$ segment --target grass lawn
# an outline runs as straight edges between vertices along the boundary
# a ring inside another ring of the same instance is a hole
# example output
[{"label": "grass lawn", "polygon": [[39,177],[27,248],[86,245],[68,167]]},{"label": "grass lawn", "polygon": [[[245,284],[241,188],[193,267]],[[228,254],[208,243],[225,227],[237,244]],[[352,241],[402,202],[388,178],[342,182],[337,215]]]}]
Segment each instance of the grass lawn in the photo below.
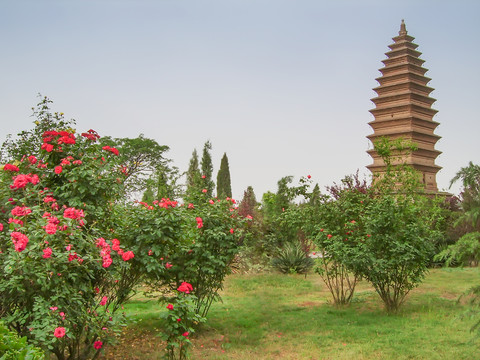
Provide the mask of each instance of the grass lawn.
[{"label": "grass lawn", "polygon": [[[330,304],[330,294],[318,275],[300,276],[288,276],[276,274],[248,275],[233,275],[227,278],[223,295],[223,303],[217,303],[212,306],[208,319],[193,340],[192,359],[408,359],[480,359],[479,342],[469,330],[472,323],[470,319],[461,317],[466,308],[456,303],[458,296],[473,285],[480,283],[480,270],[476,268],[460,269],[432,269],[420,287],[412,291],[402,309],[396,315],[388,315],[383,311],[381,301],[372,288],[365,281],[359,284],[351,306],[344,308],[336,308]],[[163,345],[158,335],[163,327],[159,315],[166,307],[139,296],[125,306],[127,313],[135,323],[126,328],[116,347],[110,347],[101,359],[160,359],[163,355]]]}]

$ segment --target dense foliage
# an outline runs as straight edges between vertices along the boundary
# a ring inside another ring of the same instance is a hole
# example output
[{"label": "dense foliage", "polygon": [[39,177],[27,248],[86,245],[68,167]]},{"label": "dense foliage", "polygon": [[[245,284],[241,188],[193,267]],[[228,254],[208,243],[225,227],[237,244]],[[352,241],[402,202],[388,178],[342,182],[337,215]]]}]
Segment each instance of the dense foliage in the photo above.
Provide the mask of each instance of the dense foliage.
[{"label": "dense foliage", "polygon": [[221,160],[220,168],[217,174],[217,197],[221,199],[228,197],[232,197],[231,181],[230,174],[228,158],[225,152]]},{"label": "dense foliage", "polygon": [[[124,157],[109,139],[100,144],[100,137],[93,129],[78,135],[73,128],[62,129],[63,121],[55,121],[44,122],[38,119],[34,130],[26,132],[41,149],[22,146],[13,141],[5,143],[4,152],[10,157],[0,170],[0,262],[0,316],[9,328],[60,359],[79,359],[96,358],[125,322],[122,313],[122,304],[129,299],[140,284],[146,284],[152,291],[163,292],[163,300],[175,305],[178,311],[175,323],[168,320],[164,331],[167,341],[167,355],[172,358],[185,356],[189,343],[188,337],[207,313],[213,301],[219,299],[219,292],[242,240],[244,223],[250,220],[237,216],[235,201],[229,198],[222,200],[208,199],[203,191],[193,194],[196,203],[181,204],[177,201],[163,198],[152,202],[131,203],[124,182],[129,176],[126,163],[134,164],[132,153],[142,157],[142,150],[134,147],[149,140],[140,138],[132,142],[124,140],[120,143],[129,150],[129,156]],[[36,113],[50,119],[47,99],[43,99]],[[189,285],[187,292],[181,290],[184,283]]]},{"label": "dense foliage", "polygon": [[366,184],[360,182],[356,174],[343,179],[341,184],[330,187],[328,196],[320,196],[315,188],[310,195],[310,201],[302,206],[298,207],[296,213],[298,220],[302,222],[302,228],[308,238],[312,240],[315,246],[315,253],[318,257],[316,271],[324,280],[332,295],[334,304],[339,305],[348,304],[352,299],[356,285],[361,276],[360,263],[363,256],[362,244],[368,237],[359,221],[369,201]]},{"label": "dense foliage", "polygon": [[207,197],[213,197],[213,192],[215,188],[215,184],[213,180],[213,164],[211,156],[212,145],[210,141],[206,141],[203,148],[201,161],[200,168],[203,181],[204,189],[206,190],[205,193]]},{"label": "dense foliage", "polygon": [[[85,358],[97,355],[123,321],[120,306],[127,298],[118,279],[121,273],[130,267],[129,261],[134,255],[130,250],[122,246],[109,236],[114,222],[112,214],[116,196],[120,193],[123,175],[116,161],[117,151],[114,147],[102,147],[98,143],[98,134],[91,130],[77,137],[73,129],[63,129],[59,128],[43,131],[43,123],[39,120],[36,129],[32,132],[42,139],[40,150],[34,155],[30,153],[18,154],[13,161],[4,165],[1,174],[0,196],[2,207],[0,241],[0,260],[3,265],[0,269],[0,314],[5,323],[21,336],[25,336],[33,343],[55,354],[58,359]],[[39,105],[44,110],[45,100]]]},{"label": "dense foliage", "polygon": [[25,337],[19,338],[17,334],[9,330],[0,322],[0,359],[5,360],[44,360],[45,356],[41,349],[37,348],[32,345],[27,343],[27,338]]}]

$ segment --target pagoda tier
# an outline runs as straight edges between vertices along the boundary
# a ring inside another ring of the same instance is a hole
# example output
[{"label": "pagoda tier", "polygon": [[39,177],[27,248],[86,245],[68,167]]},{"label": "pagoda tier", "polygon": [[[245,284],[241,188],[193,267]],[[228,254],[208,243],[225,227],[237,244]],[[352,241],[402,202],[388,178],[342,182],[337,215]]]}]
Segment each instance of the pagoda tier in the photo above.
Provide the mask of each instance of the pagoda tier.
[{"label": "pagoda tier", "polygon": [[[422,174],[422,178],[426,191],[437,192],[436,174],[442,168],[435,164],[435,160],[441,152],[435,149],[435,144],[441,138],[433,132],[439,124],[431,119],[438,112],[430,107],[436,100],[428,96],[434,89],[426,85],[431,79],[425,76],[427,69],[422,67],[424,60],[419,58],[421,53],[415,49],[419,46],[412,42],[414,38],[408,35],[404,21],[402,20],[399,35],[393,38],[394,43],[389,45],[390,51],[386,52],[387,59],[383,60],[384,67],[378,71],[383,75],[375,80],[381,85],[373,89],[378,96],[370,100],[375,104],[375,109],[370,110],[375,119],[368,124],[372,127],[374,133],[366,137],[372,142],[381,137],[387,137],[393,139],[401,138],[416,144],[418,149],[408,155],[404,155],[396,162],[409,164]],[[374,174],[380,174],[385,171],[385,164],[375,150],[366,151],[373,159],[373,164],[366,167]]]}]

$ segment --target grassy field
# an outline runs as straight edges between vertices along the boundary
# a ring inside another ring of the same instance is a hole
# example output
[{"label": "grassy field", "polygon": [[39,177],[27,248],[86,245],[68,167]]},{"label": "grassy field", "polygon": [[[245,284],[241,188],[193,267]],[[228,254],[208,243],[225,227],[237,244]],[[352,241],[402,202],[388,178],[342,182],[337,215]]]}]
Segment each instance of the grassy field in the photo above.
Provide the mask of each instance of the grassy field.
[{"label": "grassy field", "polygon": [[[213,304],[207,321],[193,340],[192,359],[408,359],[479,359],[479,340],[469,331],[472,321],[461,316],[466,309],[456,302],[460,294],[480,281],[480,270],[476,268],[462,269],[435,269],[431,271],[421,286],[411,292],[404,307],[395,316],[384,313],[380,299],[366,282],[360,282],[352,304],[345,308],[336,308],[329,303],[330,294],[318,275],[290,276],[273,274],[251,275],[233,275],[226,280],[222,303]],[[150,300],[138,297],[126,306],[127,313],[135,322],[126,329],[117,346],[108,350],[102,359],[160,359],[163,354],[163,345],[158,335],[163,325],[159,317],[165,306]]]}]

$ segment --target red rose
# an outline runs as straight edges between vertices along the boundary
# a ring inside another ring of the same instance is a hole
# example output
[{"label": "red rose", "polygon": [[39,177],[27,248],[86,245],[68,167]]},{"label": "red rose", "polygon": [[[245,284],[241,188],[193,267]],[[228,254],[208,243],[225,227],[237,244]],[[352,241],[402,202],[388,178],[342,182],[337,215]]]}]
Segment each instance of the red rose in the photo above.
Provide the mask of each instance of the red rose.
[{"label": "red rose", "polygon": [[20,169],[16,166],[11,164],[5,164],[3,170],[5,171],[9,171],[18,172],[19,170]]},{"label": "red rose", "polygon": [[54,170],[54,171],[56,174],[60,174],[63,170],[62,166],[56,166]]},{"label": "red rose", "polygon": [[170,310],[173,310],[174,308],[172,304],[168,304],[166,308]]},{"label": "red rose", "polygon": [[102,341],[95,341],[93,346],[95,346],[93,347],[97,350],[101,349],[103,345]]},{"label": "red rose", "polygon": [[128,251],[124,253],[123,252],[122,259],[125,261],[127,261],[133,258],[134,257],[134,253],[132,251]]},{"label": "red rose", "polygon": [[50,258],[52,254],[52,249],[48,247],[49,248],[44,249],[43,252],[43,258]]},{"label": "red rose", "polygon": [[112,250],[116,251],[120,250],[120,241],[117,239],[112,239]]},{"label": "red rose", "polygon": [[65,335],[65,328],[63,327],[57,327],[54,331],[54,336],[58,338],[64,337]]},{"label": "red rose", "polygon": [[25,216],[31,213],[33,211],[29,208],[24,206],[20,207],[21,206],[16,206],[15,208],[11,210],[12,215],[20,217]]},{"label": "red rose", "polygon": [[13,232],[11,233],[12,243],[13,241],[15,247],[15,251],[19,252],[24,251],[29,241],[28,237],[25,235],[19,232]]},{"label": "red rose", "polygon": [[52,235],[56,233],[57,229],[57,225],[55,223],[51,223],[49,222],[44,228],[47,233]]},{"label": "red rose", "polygon": [[43,145],[42,143],[41,149],[43,150],[47,150],[45,151],[49,152],[53,151],[54,146],[50,144],[46,143],[45,143]]},{"label": "red rose", "polygon": [[186,282],[182,282],[182,284],[176,289],[180,292],[183,292],[187,294],[194,290],[193,289],[192,285]]},{"label": "red rose", "polygon": [[113,262],[110,256],[111,255],[107,255],[102,258],[103,260],[103,264],[101,265],[105,268],[108,268],[112,263]]},{"label": "red rose", "polygon": [[78,219],[85,216],[83,210],[80,209],[80,210],[73,208],[65,208],[63,216],[66,218],[74,219]]},{"label": "red rose", "polygon": [[119,153],[118,149],[117,149],[113,147],[107,146],[102,147],[103,150],[111,152],[116,155],[117,155],[118,157]]}]

